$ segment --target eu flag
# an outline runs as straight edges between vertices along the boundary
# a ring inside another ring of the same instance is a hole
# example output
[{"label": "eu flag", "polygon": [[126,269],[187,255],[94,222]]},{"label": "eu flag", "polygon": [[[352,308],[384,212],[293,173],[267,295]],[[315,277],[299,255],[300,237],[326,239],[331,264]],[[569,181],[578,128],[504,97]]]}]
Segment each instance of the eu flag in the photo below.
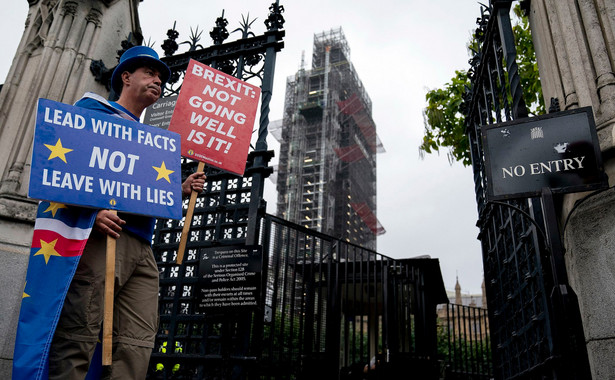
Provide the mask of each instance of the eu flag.
[{"label": "eu flag", "polygon": [[97,210],[77,207],[47,201],[39,203],[30,253],[17,330],[13,364],[13,379],[47,379],[49,350],[66,294],[95,220]]}]

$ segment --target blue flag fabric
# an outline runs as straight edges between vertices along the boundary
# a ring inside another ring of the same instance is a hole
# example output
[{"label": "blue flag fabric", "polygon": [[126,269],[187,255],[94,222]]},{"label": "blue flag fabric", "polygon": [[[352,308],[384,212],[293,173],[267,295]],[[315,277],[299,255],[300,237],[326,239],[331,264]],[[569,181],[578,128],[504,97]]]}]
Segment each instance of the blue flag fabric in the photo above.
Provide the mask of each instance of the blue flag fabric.
[{"label": "blue flag fabric", "polygon": [[49,349],[68,289],[93,226],[98,211],[51,202],[40,202],[38,208],[21,306],[14,351],[13,368],[13,379],[48,379],[48,371]]}]

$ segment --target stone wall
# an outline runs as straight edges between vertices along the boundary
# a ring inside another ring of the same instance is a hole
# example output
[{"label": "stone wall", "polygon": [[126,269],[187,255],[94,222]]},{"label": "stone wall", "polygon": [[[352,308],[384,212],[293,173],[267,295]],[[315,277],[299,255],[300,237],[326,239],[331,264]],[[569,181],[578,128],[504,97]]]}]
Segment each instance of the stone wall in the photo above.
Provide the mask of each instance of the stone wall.
[{"label": "stone wall", "polygon": [[[551,98],[558,98],[562,110],[592,106],[605,167],[611,187],[615,182],[615,4],[612,0],[530,0],[530,24],[537,56],[544,98],[548,105]],[[615,325],[612,320],[615,309],[615,246],[615,193],[610,189],[599,193],[583,193],[571,194],[564,197],[561,212],[561,224],[566,252],[565,256],[570,284],[578,296],[593,379],[615,379],[615,362],[612,357],[615,350]]]},{"label": "stone wall", "polygon": [[107,97],[108,93],[104,85],[96,82],[90,70],[91,61],[102,60],[109,69],[117,64],[117,50],[121,50],[121,41],[127,39],[130,33],[140,33],[137,9],[140,0],[29,0],[29,9],[25,29],[0,96],[0,302],[3,306],[0,319],[0,378],[10,378],[15,334],[27,265],[37,201],[27,198],[27,193],[35,110],[38,98],[45,98],[71,104],[87,91],[92,91]]}]

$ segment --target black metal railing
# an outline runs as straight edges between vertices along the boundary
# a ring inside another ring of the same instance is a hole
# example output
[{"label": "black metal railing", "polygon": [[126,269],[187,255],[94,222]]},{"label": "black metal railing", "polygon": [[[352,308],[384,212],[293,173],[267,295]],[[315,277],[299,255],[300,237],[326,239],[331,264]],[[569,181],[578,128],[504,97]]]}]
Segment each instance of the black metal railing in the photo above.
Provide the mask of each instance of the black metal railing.
[{"label": "black metal railing", "polygon": [[493,366],[489,333],[489,323],[487,309],[471,306],[453,304],[439,305],[438,315],[439,340],[439,355],[444,364],[443,375],[445,379],[473,380],[493,378]]},{"label": "black metal railing", "polygon": [[[211,46],[203,48],[199,43],[201,34],[197,29],[186,43],[176,43],[180,35],[173,26],[162,46],[165,52],[164,59],[172,73],[164,91],[165,97],[179,92],[189,60],[194,59],[243,80],[256,82],[261,88],[260,116],[254,144],[248,158],[244,175],[240,177],[206,166],[207,183],[205,191],[197,197],[186,247],[186,258],[180,266],[175,263],[184,221],[158,220],[152,246],[161,273],[159,304],[160,323],[149,374],[149,378],[245,378],[255,363],[256,352],[250,342],[254,320],[262,319],[251,312],[217,315],[210,312],[205,315],[199,304],[202,300],[199,294],[199,259],[204,249],[233,245],[256,245],[259,238],[260,221],[266,205],[263,199],[264,181],[273,172],[268,163],[274,153],[267,150],[266,138],[268,131],[269,106],[272,94],[276,55],[283,47],[284,29],[283,7],[276,0],[269,8],[269,13],[264,22],[267,31],[260,35],[254,34],[251,28],[254,21],[245,17],[240,28],[240,38],[234,41],[226,41],[230,35],[224,13],[216,19],[216,24],[209,34],[213,41]],[[182,165],[183,177],[195,171],[196,163],[186,160]],[[176,54],[180,45],[188,45],[188,51]],[[187,202],[183,206],[186,213]]]},{"label": "black metal railing", "polygon": [[[438,364],[436,357],[436,305],[446,300],[438,262],[434,259],[415,259],[397,260],[266,214],[261,221],[258,245],[262,247],[262,292],[258,306],[250,310],[216,312],[199,310],[198,279],[200,256],[209,245],[205,234],[199,232],[210,228],[207,222],[196,224],[188,254],[180,267],[171,262],[173,248],[177,246],[177,232],[181,229],[169,223],[159,228],[157,234],[167,243],[155,245],[155,252],[161,272],[160,316],[161,326],[150,365],[149,378],[225,379],[242,378],[277,379],[361,379],[368,374],[370,378],[388,379],[396,371],[410,371],[416,379],[438,379]],[[220,195],[215,192],[203,197],[216,198]],[[218,246],[225,246],[227,242],[221,239]],[[231,236],[228,243],[238,242]]]}]

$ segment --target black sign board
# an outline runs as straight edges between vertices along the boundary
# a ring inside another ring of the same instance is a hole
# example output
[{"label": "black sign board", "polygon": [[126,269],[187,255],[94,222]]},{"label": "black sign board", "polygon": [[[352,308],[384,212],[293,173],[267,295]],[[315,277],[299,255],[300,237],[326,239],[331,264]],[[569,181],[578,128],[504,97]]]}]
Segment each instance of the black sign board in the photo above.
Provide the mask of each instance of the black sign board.
[{"label": "black sign board", "polygon": [[543,188],[548,187],[555,193],[565,193],[592,190],[608,186],[606,174],[604,174],[599,146],[591,106],[546,115],[486,126],[482,126],[482,136],[488,185],[488,199],[492,200],[539,196]]},{"label": "black sign board", "polygon": [[259,305],[261,289],[262,247],[256,246],[235,245],[235,246],[214,247],[205,249],[201,252],[199,264],[198,296],[197,311],[204,312],[221,313],[231,311],[244,311],[255,307]]},{"label": "black sign board", "polygon": [[152,126],[164,129],[168,129],[178,96],[172,96],[158,99],[157,101],[145,109],[143,123]]}]

